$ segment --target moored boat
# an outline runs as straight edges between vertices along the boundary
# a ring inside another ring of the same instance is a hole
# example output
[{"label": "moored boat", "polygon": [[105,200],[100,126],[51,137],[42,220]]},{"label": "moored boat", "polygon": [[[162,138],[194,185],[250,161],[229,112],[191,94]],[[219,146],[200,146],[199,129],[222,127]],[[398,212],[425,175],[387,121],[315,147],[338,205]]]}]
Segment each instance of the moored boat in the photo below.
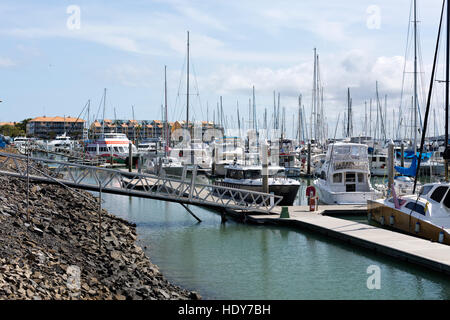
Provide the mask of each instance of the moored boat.
[{"label": "moored boat", "polygon": [[367,202],[368,208],[369,219],[378,223],[409,234],[434,241],[438,241],[446,244],[450,244],[450,183],[433,183],[431,184],[425,184],[420,190],[418,195],[408,195],[398,198],[394,195],[386,199],[370,200]]},{"label": "moored boat", "polygon": [[325,161],[320,170],[320,177],[313,182],[318,190],[321,202],[327,204],[365,204],[367,200],[372,200],[381,197],[382,193],[374,189],[370,182],[370,176],[368,158],[368,149],[367,145],[351,143],[334,143],[329,146]]},{"label": "moored boat", "polygon": [[[252,191],[263,192],[263,187],[262,166],[243,166],[237,164],[224,167],[226,171],[224,179],[215,182],[216,185],[239,189],[243,189]],[[274,195],[284,197],[278,205],[285,206],[291,206],[296,198],[300,185],[298,181],[285,177],[285,168],[277,166],[268,166],[268,183],[269,193],[274,193]]]}]

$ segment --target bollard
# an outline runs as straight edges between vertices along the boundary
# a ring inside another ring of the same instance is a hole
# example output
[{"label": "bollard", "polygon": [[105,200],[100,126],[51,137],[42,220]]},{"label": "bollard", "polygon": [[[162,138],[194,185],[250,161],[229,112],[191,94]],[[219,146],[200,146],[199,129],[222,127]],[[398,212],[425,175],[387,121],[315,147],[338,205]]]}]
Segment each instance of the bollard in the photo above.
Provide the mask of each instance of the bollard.
[{"label": "bollard", "polygon": [[286,206],[282,207],[281,213],[280,215],[280,219],[285,219],[290,218],[289,211],[288,207],[284,207]]}]

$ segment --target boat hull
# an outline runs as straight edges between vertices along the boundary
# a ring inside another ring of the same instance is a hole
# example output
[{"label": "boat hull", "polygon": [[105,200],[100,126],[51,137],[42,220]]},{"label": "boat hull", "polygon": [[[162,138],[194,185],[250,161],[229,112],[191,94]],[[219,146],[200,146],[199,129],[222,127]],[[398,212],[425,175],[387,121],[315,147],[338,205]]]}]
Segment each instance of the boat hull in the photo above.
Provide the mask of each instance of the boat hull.
[{"label": "boat hull", "polygon": [[314,183],[319,193],[319,202],[329,205],[335,205],[358,204],[365,205],[368,200],[375,200],[381,197],[381,193],[375,191],[363,192],[333,192],[322,186],[321,183],[316,180]]},{"label": "boat hull", "polygon": [[[439,241],[439,235],[442,230],[444,233],[444,244],[450,245],[450,234],[440,227],[429,222],[418,218],[399,210],[385,205],[377,201],[368,200],[367,203],[369,220],[390,228],[396,230],[412,235],[425,239],[437,242]],[[416,233],[416,223],[420,223],[419,231]],[[393,217],[393,221],[391,221],[391,217]]]},{"label": "boat hull", "polygon": [[[269,193],[274,193],[274,195],[284,197],[278,205],[281,206],[292,206],[297,196],[300,185],[296,184],[291,185],[269,185]],[[263,192],[261,185],[250,185],[234,183],[224,182],[215,182],[216,185],[232,188],[239,189],[249,190],[250,191]]]}]

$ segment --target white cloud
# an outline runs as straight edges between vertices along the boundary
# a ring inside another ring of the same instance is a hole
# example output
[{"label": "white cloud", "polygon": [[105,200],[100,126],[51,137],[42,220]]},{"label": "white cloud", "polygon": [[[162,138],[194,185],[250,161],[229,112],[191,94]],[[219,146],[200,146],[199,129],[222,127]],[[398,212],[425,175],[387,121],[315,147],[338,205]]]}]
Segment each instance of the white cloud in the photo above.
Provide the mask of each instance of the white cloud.
[{"label": "white cloud", "polygon": [[130,87],[150,87],[150,80],[154,73],[150,68],[139,66],[127,64],[117,65],[108,69],[105,73],[108,78],[116,79],[120,83],[125,86]]},{"label": "white cloud", "polygon": [[0,57],[0,67],[11,67],[16,65],[16,63],[12,60],[10,58]]}]

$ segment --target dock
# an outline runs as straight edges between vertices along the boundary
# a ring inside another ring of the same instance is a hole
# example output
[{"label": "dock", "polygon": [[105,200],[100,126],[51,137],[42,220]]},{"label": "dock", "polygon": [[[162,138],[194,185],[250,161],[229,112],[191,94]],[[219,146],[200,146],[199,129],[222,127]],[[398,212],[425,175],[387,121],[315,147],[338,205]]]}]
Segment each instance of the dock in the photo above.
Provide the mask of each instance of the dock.
[{"label": "dock", "polygon": [[[279,225],[309,230],[333,238],[379,253],[387,255],[403,261],[408,262],[438,271],[446,274],[450,274],[450,246],[431,241],[394,231],[348,220],[333,217],[328,215],[340,215],[340,213],[352,211],[367,212],[366,206],[356,205],[329,206],[325,205],[320,205],[318,211],[310,212],[308,206],[296,206],[288,207],[289,211],[289,218],[280,218],[281,207],[277,207],[273,210],[271,215],[246,215],[246,222],[261,225],[267,224],[272,225]],[[228,215],[232,216],[237,213],[227,211]]]}]

